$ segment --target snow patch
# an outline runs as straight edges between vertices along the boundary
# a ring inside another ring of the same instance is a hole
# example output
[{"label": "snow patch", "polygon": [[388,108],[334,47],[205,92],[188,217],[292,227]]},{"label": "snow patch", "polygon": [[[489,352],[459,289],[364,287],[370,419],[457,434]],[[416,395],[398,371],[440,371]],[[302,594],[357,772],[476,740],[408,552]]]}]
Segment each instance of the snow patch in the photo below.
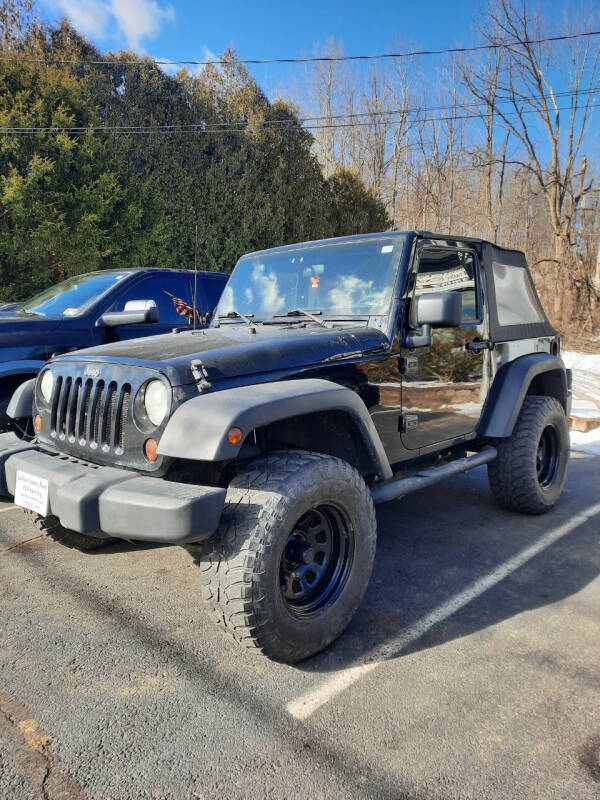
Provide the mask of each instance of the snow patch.
[{"label": "snow patch", "polygon": [[[589,419],[600,418],[600,354],[590,354],[571,351],[563,351],[561,355],[566,367],[573,370],[573,403],[571,415],[583,419]],[[600,457],[600,426],[588,432],[571,431],[571,448],[576,451]]]},{"label": "snow patch", "polygon": [[600,427],[586,433],[574,431],[570,432],[571,448],[573,451],[585,453],[591,455],[600,457]]}]

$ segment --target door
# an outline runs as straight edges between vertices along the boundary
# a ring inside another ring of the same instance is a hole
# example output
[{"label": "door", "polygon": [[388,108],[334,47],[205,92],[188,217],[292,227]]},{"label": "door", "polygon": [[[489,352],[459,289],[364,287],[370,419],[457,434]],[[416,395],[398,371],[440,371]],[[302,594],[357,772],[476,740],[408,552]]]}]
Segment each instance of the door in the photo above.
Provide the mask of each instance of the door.
[{"label": "door", "polygon": [[379,435],[384,449],[392,467],[406,458],[406,451],[401,440],[400,429],[402,406],[402,393],[400,352],[401,352],[401,327],[397,324],[391,347],[386,352],[375,355],[360,362],[357,371],[359,383],[357,390],[368,410]]},{"label": "door", "polygon": [[[187,276],[174,274],[170,275],[161,272],[159,275],[146,277],[131,287],[125,290],[107,311],[123,311],[127,302],[135,300],[155,300],[159,313],[159,321],[155,323],[124,325],[110,329],[117,340],[131,339],[170,332],[173,328],[189,325],[186,317],[177,313],[174,303],[173,298],[181,299],[188,305],[192,305],[191,284]],[[198,280],[198,307],[202,307],[199,301],[204,298],[201,293],[201,282]]]},{"label": "door", "polygon": [[407,300],[412,301],[425,293],[456,291],[462,294],[462,322],[459,328],[433,328],[431,344],[411,351],[402,350],[406,366],[402,379],[402,443],[410,451],[435,447],[441,443],[472,436],[480,418],[487,387],[486,377],[489,373],[489,351],[475,342],[487,340],[477,255],[473,250],[449,247],[423,246],[418,253],[415,268],[408,281]]}]

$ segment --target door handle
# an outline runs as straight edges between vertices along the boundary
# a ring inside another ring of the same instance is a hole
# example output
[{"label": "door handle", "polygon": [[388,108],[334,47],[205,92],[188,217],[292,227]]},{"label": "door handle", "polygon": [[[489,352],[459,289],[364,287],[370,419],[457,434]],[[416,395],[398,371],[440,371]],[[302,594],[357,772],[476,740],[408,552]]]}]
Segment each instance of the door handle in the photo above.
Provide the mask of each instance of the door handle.
[{"label": "door handle", "polygon": [[465,344],[465,348],[475,354],[477,354],[484,350],[493,350],[495,346],[494,342],[488,339],[474,339],[474,340]]}]

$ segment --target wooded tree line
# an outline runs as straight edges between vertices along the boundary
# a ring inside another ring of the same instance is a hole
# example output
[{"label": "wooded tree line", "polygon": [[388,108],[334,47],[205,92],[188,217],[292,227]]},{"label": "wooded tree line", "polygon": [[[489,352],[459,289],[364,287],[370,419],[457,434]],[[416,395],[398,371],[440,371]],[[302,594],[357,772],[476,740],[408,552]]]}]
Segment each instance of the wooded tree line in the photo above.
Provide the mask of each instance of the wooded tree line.
[{"label": "wooded tree line", "polygon": [[[0,128],[16,129],[0,135],[0,300],[23,298],[69,275],[109,267],[161,266],[190,268],[194,265],[197,227],[198,268],[230,271],[241,253],[283,243],[388,228],[389,222],[382,202],[365,189],[361,179],[341,167],[325,175],[312,149],[314,140],[299,122],[293,107],[284,101],[270,102],[233,53],[224,53],[222,68],[208,67],[197,76],[185,71],[170,77],[152,61],[129,52],[101,55],[65,21],[57,29],[40,24],[32,0],[4,0],[0,5],[1,54],[18,58],[0,62]],[[56,63],[113,59],[117,64]]]},{"label": "wooded tree line", "polygon": [[[462,44],[489,46],[466,54],[437,57],[437,79],[417,56],[376,60],[361,69],[346,61],[319,61],[309,66],[286,99],[269,100],[233,52],[223,53],[221,66],[208,66],[196,75],[184,70],[174,76],[132,52],[101,54],[66,22],[54,28],[39,22],[33,0],[0,0],[0,54],[18,59],[0,62],[0,128],[18,128],[0,135],[0,299],[20,298],[67,275],[112,266],[192,266],[197,223],[199,267],[230,270],[241,252],[288,242],[375,230],[416,228],[485,237],[506,246],[525,250],[548,313],[559,328],[587,331],[600,322],[600,185],[598,165],[598,118],[592,115],[600,93],[599,37],[538,42],[546,37],[600,28],[592,14],[567,12],[564,20],[546,20],[525,0],[497,0],[480,19],[479,31]],[[318,54],[341,56],[341,47],[330,41]]]},{"label": "wooded tree line", "polygon": [[[423,59],[412,57],[372,61],[366,69],[343,60],[312,64],[306,72],[306,87],[300,86],[306,116],[318,118],[315,136],[318,155],[327,175],[343,166],[352,170],[385,204],[394,228],[414,228],[484,237],[505,246],[524,249],[549,315],[560,328],[586,332],[600,323],[600,177],[598,165],[600,126],[594,111],[600,95],[600,36],[539,43],[546,37],[599,29],[598,15],[565,7],[564,19],[544,19],[537,6],[524,0],[496,0],[480,18],[479,32],[461,42],[464,46],[493,45],[487,49],[447,57],[439,66],[436,79],[422,72]],[[343,49],[332,40],[317,54],[339,57]]]}]

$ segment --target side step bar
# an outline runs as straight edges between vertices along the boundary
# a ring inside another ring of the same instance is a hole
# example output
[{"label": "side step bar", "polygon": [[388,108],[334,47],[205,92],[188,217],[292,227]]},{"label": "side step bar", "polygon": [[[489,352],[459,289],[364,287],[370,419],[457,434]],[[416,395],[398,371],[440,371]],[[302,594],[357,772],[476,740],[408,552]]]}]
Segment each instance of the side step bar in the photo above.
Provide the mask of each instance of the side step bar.
[{"label": "side step bar", "polygon": [[465,473],[474,468],[493,461],[497,456],[497,450],[493,447],[486,447],[480,452],[472,456],[459,459],[443,466],[426,468],[406,478],[402,478],[371,489],[372,498],[376,504],[390,501],[406,495],[444,479],[461,473]]}]

